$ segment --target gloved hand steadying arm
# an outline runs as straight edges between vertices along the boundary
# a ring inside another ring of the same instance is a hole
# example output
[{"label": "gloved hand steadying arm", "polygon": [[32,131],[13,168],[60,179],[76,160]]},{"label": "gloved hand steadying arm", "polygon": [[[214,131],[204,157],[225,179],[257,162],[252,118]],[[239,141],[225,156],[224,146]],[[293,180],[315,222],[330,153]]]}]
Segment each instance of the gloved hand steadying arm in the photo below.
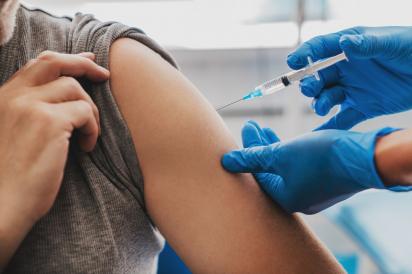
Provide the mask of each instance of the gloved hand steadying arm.
[{"label": "gloved hand steadying arm", "polygon": [[301,83],[301,90],[304,95],[315,98],[313,106],[318,115],[326,115],[334,105],[341,105],[341,111],[318,129],[348,129],[360,122],[380,115],[396,113],[412,109],[412,27],[380,27],[376,28],[362,27],[356,27],[335,33],[316,37],[306,42],[288,57],[287,61],[289,66],[294,69],[299,69],[307,65],[307,56],[311,56],[314,61],[335,55],[344,51],[350,62],[341,62],[320,72],[320,82],[313,77],[306,78]]},{"label": "gloved hand steadying arm", "polygon": [[243,129],[242,136],[245,149],[233,151],[225,155],[222,159],[222,164],[228,171],[238,173],[249,172],[254,173],[255,177],[263,189],[288,212],[302,212],[308,214],[316,213],[348,198],[358,192],[371,188],[376,188],[380,189],[385,187],[376,171],[374,159],[375,143],[377,137],[391,133],[394,129],[386,128],[368,133],[363,133],[334,130],[319,131],[310,133],[288,142],[281,142],[272,130],[266,128],[262,129],[254,122],[248,122]]}]

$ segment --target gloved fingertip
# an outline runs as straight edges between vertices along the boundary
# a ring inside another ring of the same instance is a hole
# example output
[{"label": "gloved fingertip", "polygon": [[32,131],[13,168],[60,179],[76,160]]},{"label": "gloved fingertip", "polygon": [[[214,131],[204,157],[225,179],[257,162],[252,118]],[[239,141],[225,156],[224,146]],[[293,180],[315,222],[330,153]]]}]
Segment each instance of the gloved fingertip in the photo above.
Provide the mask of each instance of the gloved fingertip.
[{"label": "gloved fingertip", "polygon": [[259,124],[255,121],[253,120],[248,120],[245,124],[245,126],[249,125],[247,126],[252,126],[258,128],[260,128]]},{"label": "gloved fingertip", "polygon": [[308,97],[313,97],[314,91],[313,85],[311,81],[309,80],[302,80],[299,85],[301,93],[304,95]]},{"label": "gloved fingertip", "polygon": [[274,142],[279,142],[280,140],[279,138],[273,130],[269,128],[263,128],[263,130],[265,133],[267,137],[271,144],[276,143]]},{"label": "gloved fingertip", "polygon": [[323,110],[323,106],[320,104],[315,102],[314,104],[313,102],[313,108],[315,113],[320,116],[325,116],[325,114]]},{"label": "gloved fingertip", "polygon": [[223,155],[223,156],[221,159],[221,164],[227,171],[235,173],[236,172],[240,172],[242,171],[241,166],[238,161],[240,152],[238,151],[233,151]]},{"label": "gloved fingertip", "polygon": [[330,109],[328,107],[327,103],[323,97],[321,97],[313,101],[312,104],[313,104],[313,108],[316,114],[320,116],[324,116],[327,115]]},{"label": "gloved fingertip", "polygon": [[339,42],[342,49],[346,54],[349,58],[354,55],[357,56],[361,52],[361,48],[364,42],[364,37],[361,35],[344,35],[340,37],[340,41]]},{"label": "gloved fingertip", "polygon": [[294,69],[298,69],[302,68],[305,64],[303,64],[299,57],[293,53],[287,56],[287,63],[290,68]]},{"label": "gloved fingertip", "polygon": [[361,35],[344,35],[340,37],[340,44],[347,45],[361,46],[364,40],[363,36]]},{"label": "gloved fingertip", "polygon": [[246,123],[244,127],[242,129],[242,141],[244,148],[246,148],[263,145],[261,136],[260,135],[259,130],[254,124],[250,123]]},{"label": "gloved fingertip", "polygon": [[232,161],[233,163],[231,153],[227,153],[226,155],[225,153],[221,159],[221,165],[228,171],[232,171]]},{"label": "gloved fingertip", "polygon": [[242,129],[242,131],[250,129],[254,129],[255,127],[254,123],[250,121],[249,121],[245,123]]}]

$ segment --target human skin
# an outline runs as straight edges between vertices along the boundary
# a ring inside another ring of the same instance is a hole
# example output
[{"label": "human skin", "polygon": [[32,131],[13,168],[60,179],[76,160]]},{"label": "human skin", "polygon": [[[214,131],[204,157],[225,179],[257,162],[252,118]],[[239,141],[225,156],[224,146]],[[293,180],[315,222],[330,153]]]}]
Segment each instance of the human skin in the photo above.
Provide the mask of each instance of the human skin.
[{"label": "human skin", "polygon": [[412,186],[412,130],[408,129],[395,132],[391,134],[378,139],[376,144],[375,153],[375,160],[378,171],[383,181],[386,186],[394,186],[398,185],[407,186]]},{"label": "human skin", "polygon": [[12,37],[13,31],[15,24],[15,18],[18,8],[19,4],[19,0],[0,0],[0,45],[2,45],[9,41],[10,38]]},{"label": "human skin", "polygon": [[191,270],[195,273],[343,273],[344,271],[330,254],[306,227],[298,217],[286,214],[262,192],[250,174],[233,175],[224,171],[220,164],[220,158],[224,153],[236,148],[235,142],[222,120],[197,89],[179,72],[155,53],[138,42],[127,39],[120,39],[113,44],[110,55],[111,85],[112,91],[131,132],[145,182],[145,201],[151,218],[164,236]]},{"label": "human skin", "polygon": [[[193,135],[193,129],[199,129],[196,120],[186,120],[189,113],[211,115],[213,119],[206,118],[207,129],[199,130],[199,139],[194,143],[196,149],[201,141],[208,140],[208,146],[200,146],[201,150],[195,153],[196,158],[188,158],[196,161],[201,160],[196,169],[202,168],[203,179],[197,179],[193,171],[188,172],[181,166],[175,170],[188,174],[180,177],[173,173],[169,160],[180,160],[179,145],[163,151],[169,155],[159,160],[149,159],[157,156],[146,149],[140,159],[144,159],[144,173],[148,179],[146,185],[146,195],[150,213],[190,267],[197,272],[209,272],[246,273],[258,271],[262,273],[281,271],[312,273],[335,273],[343,271],[297,218],[286,215],[275,206],[271,204],[256,186],[252,178],[248,175],[234,176],[222,172],[216,164],[217,156],[235,147],[233,140],[221,121],[193,87],[179,73],[177,79],[170,80],[172,74],[169,70],[164,76],[172,82],[176,81],[170,90],[181,86],[184,93],[191,93],[192,108],[176,104],[178,113],[174,113],[169,107],[166,113],[172,113],[179,117],[185,116],[181,121],[186,124],[176,125],[165,122],[165,126],[174,128],[169,135],[182,140],[182,146],[191,143],[176,130],[189,129]],[[36,220],[46,212],[53,202],[59,186],[59,180],[52,180],[51,185],[42,185],[41,191],[47,192],[48,199],[36,201],[33,212],[21,207],[17,203],[11,206],[24,214],[10,214],[10,206],[3,206],[10,196],[0,196],[0,235],[0,265],[1,267]],[[14,23],[16,0],[0,0],[0,44],[5,43],[11,35]],[[112,79],[116,97],[123,106],[122,111],[133,114],[135,110],[129,110],[131,104],[127,103],[128,92],[133,93],[130,89],[120,89],[118,83],[122,77],[115,75]],[[153,53],[134,45],[135,55],[148,54],[150,60],[144,60],[151,66],[149,71],[153,72],[154,68],[169,66],[153,57]],[[154,144],[146,133],[142,132],[142,124],[133,125],[132,136],[143,137],[140,145],[136,143],[136,147],[141,148],[144,143]],[[68,149],[48,151],[60,154],[56,157],[50,155],[45,158],[52,159],[61,165]],[[170,165],[165,169],[172,177],[153,175],[159,164]],[[163,133],[166,128],[158,129],[164,125],[160,121],[158,127],[149,125],[149,132],[153,133],[156,129]],[[180,224],[186,224],[188,220],[193,223],[192,227],[176,231]],[[223,208],[221,217],[218,205],[233,207],[234,203],[238,208],[228,210]],[[65,145],[73,127],[67,127],[64,135]],[[192,152],[187,147],[183,147],[181,154],[188,157]],[[84,142],[85,150],[90,150],[95,141]],[[209,177],[205,188],[201,185],[209,175],[207,171],[217,172]],[[383,147],[390,148],[394,143],[382,140]],[[57,177],[61,177],[62,168],[51,172]],[[152,88],[153,79],[141,87]],[[85,111],[87,118],[87,122],[92,120],[90,111]],[[176,202],[177,197],[167,197],[169,192],[182,198]],[[207,133],[208,128],[213,132],[210,138],[204,138]],[[293,262],[296,256],[306,256],[297,262]],[[206,228],[202,222],[214,229],[205,232]],[[44,124],[34,126],[42,126],[46,124],[43,119],[34,119]],[[162,107],[161,102],[154,100],[154,105]],[[126,117],[128,123],[133,122],[134,117]],[[130,97],[135,100],[141,99],[142,95]],[[146,114],[143,125],[150,122]],[[140,81],[148,77],[147,72],[145,77],[132,80]],[[206,198],[198,197],[204,190]],[[194,194],[193,197],[185,197],[185,193]],[[156,136],[155,140],[164,141],[160,136]],[[140,71],[141,67],[134,64],[134,68]],[[169,95],[164,97],[167,101],[172,99]],[[169,92],[160,88],[154,91]],[[185,207],[190,206],[195,202],[192,210]],[[197,211],[205,215],[195,216]],[[194,245],[187,240],[194,239]],[[193,249],[197,243],[200,249]],[[244,221],[251,217],[249,224]],[[165,216],[169,213],[177,217]],[[82,100],[89,102],[86,98],[82,96]],[[306,267],[313,263],[315,267]],[[117,58],[120,53],[113,53]],[[24,115],[30,116],[30,111]],[[96,132],[96,126],[91,131]],[[174,222],[177,227],[171,227]],[[167,115],[160,115],[167,119]],[[177,213],[173,210],[182,210]],[[219,228],[212,227],[217,224]],[[82,124],[76,123],[81,128]],[[382,149],[387,152],[392,150]]]},{"label": "human skin", "polygon": [[0,246],[0,272],[5,266],[25,236],[34,224],[48,212],[54,202],[62,180],[69,147],[69,141],[75,128],[79,131],[79,146],[86,151],[91,151],[95,145],[99,131],[99,116],[97,108],[91,99],[74,78],[84,76],[94,81],[108,80],[109,72],[93,62],[94,54],[86,53],[75,55],[59,54],[50,52],[46,52],[30,62],[13,76],[10,80],[0,87]]},{"label": "human skin", "polygon": [[[122,39],[115,43],[111,55],[111,65],[116,72],[111,79],[114,92],[132,132],[145,176],[145,194],[150,215],[174,247],[193,271],[201,273],[266,273],[270,272],[341,273],[342,269],[328,252],[295,216],[286,215],[262,193],[250,175],[230,175],[221,168],[219,159],[223,153],[235,148],[235,143],[221,120],[198,92],[183,76],[150,50],[134,41]],[[7,181],[8,165],[0,163],[2,179],[0,185],[0,268],[6,264],[26,234],[37,220],[46,213],[53,203],[60,185],[67,154],[68,141],[74,128],[82,129],[89,133],[80,145],[88,152],[95,144],[97,119],[83,102],[78,110],[83,108],[83,118],[68,125],[67,121],[53,120],[46,108],[27,109],[19,108],[13,110],[19,121],[33,121],[15,129],[8,137],[21,136],[10,141],[9,148],[27,150],[18,157],[31,166],[20,166],[16,173],[26,178],[21,183],[17,182],[18,177]],[[0,21],[0,44],[7,42],[11,34],[15,13],[4,13]],[[29,142],[23,140],[36,135],[39,131],[51,138],[35,138],[42,143],[40,147],[13,146],[13,141]],[[81,90],[71,81],[67,90],[75,90],[73,100],[80,99],[90,103]],[[173,99],[172,92],[187,94],[187,106]],[[0,1],[0,12],[7,11],[6,5],[16,0]],[[79,70],[66,70],[64,75],[79,76]],[[25,186],[24,182],[31,182],[28,190],[22,191],[17,186]],[[129,63],[131,67],[128,73],[122,73]],[[50,128],[57,131],[53,134],[45,134]],[[37,105],[28,99],[26,106]],[[36,182],[33,178],[51,178]],[[32,173],[38,169],[43,170],[43,174]],[[137,58],[130,63],[129,54]],[[51,91],[48,96],[60,96]],[[160,120],[152,117],[150,113],[159,116]],[[157,84],[171,84],[168,88]],[[161,96],[155,96],[154,92],[160,92]],[[158,79],[153,79],[153,75],[159,75]],[[158,106],[157,113],[151,111]],[[39,79],[35,72],[33,79]],[[92,122],[92,114],[96,121]]]}]

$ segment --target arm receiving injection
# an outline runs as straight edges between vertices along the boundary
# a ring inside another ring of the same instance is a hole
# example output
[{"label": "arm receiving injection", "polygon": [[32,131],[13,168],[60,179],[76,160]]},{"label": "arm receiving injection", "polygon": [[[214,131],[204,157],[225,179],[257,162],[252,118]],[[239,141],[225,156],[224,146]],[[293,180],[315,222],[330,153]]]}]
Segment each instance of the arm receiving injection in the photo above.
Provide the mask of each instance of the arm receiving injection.
[{"label": "arm receiving injection", "polygon": [[[122,39],[114,43],[111,50],[111,82],[113,93],[130,128],[145,181],[144,193],[148,212],[154,223],[190,269],[196,273],[343,273],[342,269],[315,238],[307,230],[297,217],[286,214],[263,193],[249,174],[235,175],[225,172],[221,166],[219,161],[222,154],[236,147],[235,142],[221,119],[198,91],[185,77],[146,47],[132,40]],[[185,101],[179,100],[182,96],[186,97]]]}]

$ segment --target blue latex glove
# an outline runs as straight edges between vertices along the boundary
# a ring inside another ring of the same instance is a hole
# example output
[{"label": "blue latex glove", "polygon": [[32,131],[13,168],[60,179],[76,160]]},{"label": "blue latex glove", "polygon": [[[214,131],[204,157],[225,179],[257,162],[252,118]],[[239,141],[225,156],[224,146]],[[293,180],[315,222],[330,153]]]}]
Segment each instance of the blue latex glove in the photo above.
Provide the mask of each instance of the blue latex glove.
[{"label": "blue latex glove", "polygon": [[304,95],[315,98],[313,106],[318,115],[326,115],[334,105],[341,105],[341,110],[337,115],[317,129],[348,129],[360,122],[380,115],[396,113],[412,109],[412,27],[381,27],[377,28],[357,27],[330,34],[316,37],[304,43],[296,51],[289,55],[287,61],[289,66],[294,69],[299,69],[307,65],[307,56],[311,56],[313,60],[321,59],[332,56],[344,51],[350,62],[343,61],[320,72],[321,81],[317,81],[314,77],[308,77],[301,82],[301,90]]},{"label": "blue latex glove", "polygon": [[[225,155],[222,159],[222,164],[226,170],[236,173],[252,172],[261,186],[272,199],[276,201],[288,212],[302,212],[308,214],[316,213],[348,198],[358,192],[371,188],[381,189],[385,187],[378,175],[375,167],[374,158],[375,141],[377,137],[388,134],[395,130],[388,128],[368,133],[361,133],[336,130],[315,131],[288,142],[282,143],[271,129],[261,129],[255,122],[251,121],[246,124],[242,132],[242,136],[245,149],[233,151]],[[397,191],[410,190],[406,188]]]}]

